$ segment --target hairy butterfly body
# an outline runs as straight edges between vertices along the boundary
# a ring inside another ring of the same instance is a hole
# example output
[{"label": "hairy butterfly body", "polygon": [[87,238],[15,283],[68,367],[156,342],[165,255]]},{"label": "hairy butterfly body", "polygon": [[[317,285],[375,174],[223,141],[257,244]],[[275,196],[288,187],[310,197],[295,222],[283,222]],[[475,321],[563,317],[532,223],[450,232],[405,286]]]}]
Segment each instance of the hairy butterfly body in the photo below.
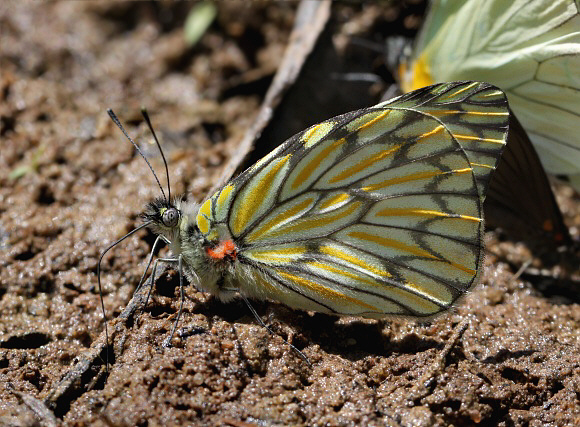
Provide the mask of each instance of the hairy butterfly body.
[{"label": "hairy butterfly body", "polygon": [[174,258],[187,278],[199,289],[227,301],[237,296],[278,301],[292,308],[344,315],[353,315],[377,318],[393,315],[430,317],[448,309],[477,282],[483,258],[483,204],[489,179],[498,162],[506,140],[509,114],[505,94],[494,86],[476,82],[455,82],[430,86],[368,108],[333,118],[297,134],[223,187],[202,204],[162,197],[150,203],[143,214],[147,224],[169,244]]}]

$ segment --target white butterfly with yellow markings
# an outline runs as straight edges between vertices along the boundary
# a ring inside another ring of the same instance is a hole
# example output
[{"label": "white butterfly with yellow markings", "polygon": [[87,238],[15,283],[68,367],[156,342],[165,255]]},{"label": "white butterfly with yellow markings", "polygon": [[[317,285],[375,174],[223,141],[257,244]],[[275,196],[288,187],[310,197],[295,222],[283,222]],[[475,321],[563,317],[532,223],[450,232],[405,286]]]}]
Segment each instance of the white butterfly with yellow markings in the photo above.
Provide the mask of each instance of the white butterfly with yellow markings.
[{"label": "white butterfly with yellow markings", "polygon": [[482,204],[490,175],[495,168],[506,141],[508,117],[507,100],[502,91],[486,83],[456,82],[430,86],[368,108],[330,119],[297,134],[223,187],[202,204],[162,197],[148,204],[143,216],[146,224],[171,246],[172,258],[164,260],[177,263],[181,272],[199,289],[227,301],[239,296],[277,301],[293,308],[327,313],[378,318],[397,315],[421,318],[428,318],[448,309],[477,282],[484,254],[482,236],[484,230]]}]

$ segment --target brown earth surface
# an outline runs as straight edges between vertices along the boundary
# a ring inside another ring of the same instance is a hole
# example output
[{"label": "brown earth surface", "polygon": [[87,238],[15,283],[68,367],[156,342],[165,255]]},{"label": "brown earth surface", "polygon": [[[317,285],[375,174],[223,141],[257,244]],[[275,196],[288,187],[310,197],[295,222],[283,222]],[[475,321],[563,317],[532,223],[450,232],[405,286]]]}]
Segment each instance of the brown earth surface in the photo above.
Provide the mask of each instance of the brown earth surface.
[{"label": "brown earth surface", "polygon": [[[482,283],[452,312],[423,325],[409,320],[381,321],[334,317],[291,310],[273,303],[255,304],[260,316],[281,336],[272,336],[257,324],[243,303],[224,304],[188,286],[179,336],[170,348],[162,348],[179,308],[178,277],[173,271],[160,277],[148,305],[123,326],[119,320],[108,324],[117,346],[107,377],[102,360],[56,401],[49,400],[64,377],[100,338],[104,328],[95,273],[100,252],[110,243],[140,224],[142,206],[159,191],[146,165],[107,117],[106,108],[114,108],[135,140],[151,140],[138,109],[147,105],[168,156],[173,191],[201,200],[214,183],[252,121],[285,47],[292,27],[296,2],[219,2],[217,18],[198,45],[189,48],[183,40],[183,24],[190,2],[39,2],[3,1],[0,5],[0,425],[146,425],[317,426],[450,425],[559,426],[580,425],[580,308],[576,289],[570,297],[537,290],[538,277],[514,275],[530,256],[524,246],[502,241],[493,232],[486,236],[489,250]],[[118,246],[103,262],[104,303],[109,318],[117,317],[131,299],[155,236],[144,229]],[[374,5],[339,4],[334,11],[338,31],[352,32],[352,26],[379,17],[413,31],[421,18],[396,6],[381,11]],[[568,187],[560,186],[557,197],[575,239],[580,233],[580,199]],[[559,283],[567,274],[559,267],[544,271],[543,290]],[[163,166],[153,145],[143,147],[158,172]],[[292,342],[310,359],[310,368],[280,337]]]}]

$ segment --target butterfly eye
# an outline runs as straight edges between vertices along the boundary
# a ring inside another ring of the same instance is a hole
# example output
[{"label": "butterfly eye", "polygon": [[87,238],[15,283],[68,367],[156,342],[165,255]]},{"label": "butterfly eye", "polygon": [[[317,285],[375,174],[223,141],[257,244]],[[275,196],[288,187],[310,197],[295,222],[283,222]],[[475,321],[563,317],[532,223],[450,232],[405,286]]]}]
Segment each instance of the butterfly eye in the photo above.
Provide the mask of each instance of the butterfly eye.
[{"label": "butterfly eye", "polygon": [[162,214],[162,222],[164,226],[169,227],[174,227],[177,225],[179,218],[180,215],[179,210],[173,207],[168,209]]}]

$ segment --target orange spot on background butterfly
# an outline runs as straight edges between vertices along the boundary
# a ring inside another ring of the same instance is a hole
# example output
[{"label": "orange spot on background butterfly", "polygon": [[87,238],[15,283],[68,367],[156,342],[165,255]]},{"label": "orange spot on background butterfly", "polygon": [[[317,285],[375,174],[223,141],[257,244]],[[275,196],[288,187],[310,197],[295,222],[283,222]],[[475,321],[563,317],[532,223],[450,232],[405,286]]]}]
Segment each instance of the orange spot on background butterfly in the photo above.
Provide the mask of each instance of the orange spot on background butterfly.
[{"label": "orange spot on background butterfly", "polygon": [[549,219],[546,219],[543,224],[543,227],[544,231],[550,232],[554,231],[554,226],[553,222]]},{"label": "orange spot on background butterfly", "polygon": [[220,242],[215,246],[211,248],[207,248],[206,252],[213,260],[218,260],[226,258],[235,259],[237,258],[237,254],[235,245],[232,240],[227,240]]}]

